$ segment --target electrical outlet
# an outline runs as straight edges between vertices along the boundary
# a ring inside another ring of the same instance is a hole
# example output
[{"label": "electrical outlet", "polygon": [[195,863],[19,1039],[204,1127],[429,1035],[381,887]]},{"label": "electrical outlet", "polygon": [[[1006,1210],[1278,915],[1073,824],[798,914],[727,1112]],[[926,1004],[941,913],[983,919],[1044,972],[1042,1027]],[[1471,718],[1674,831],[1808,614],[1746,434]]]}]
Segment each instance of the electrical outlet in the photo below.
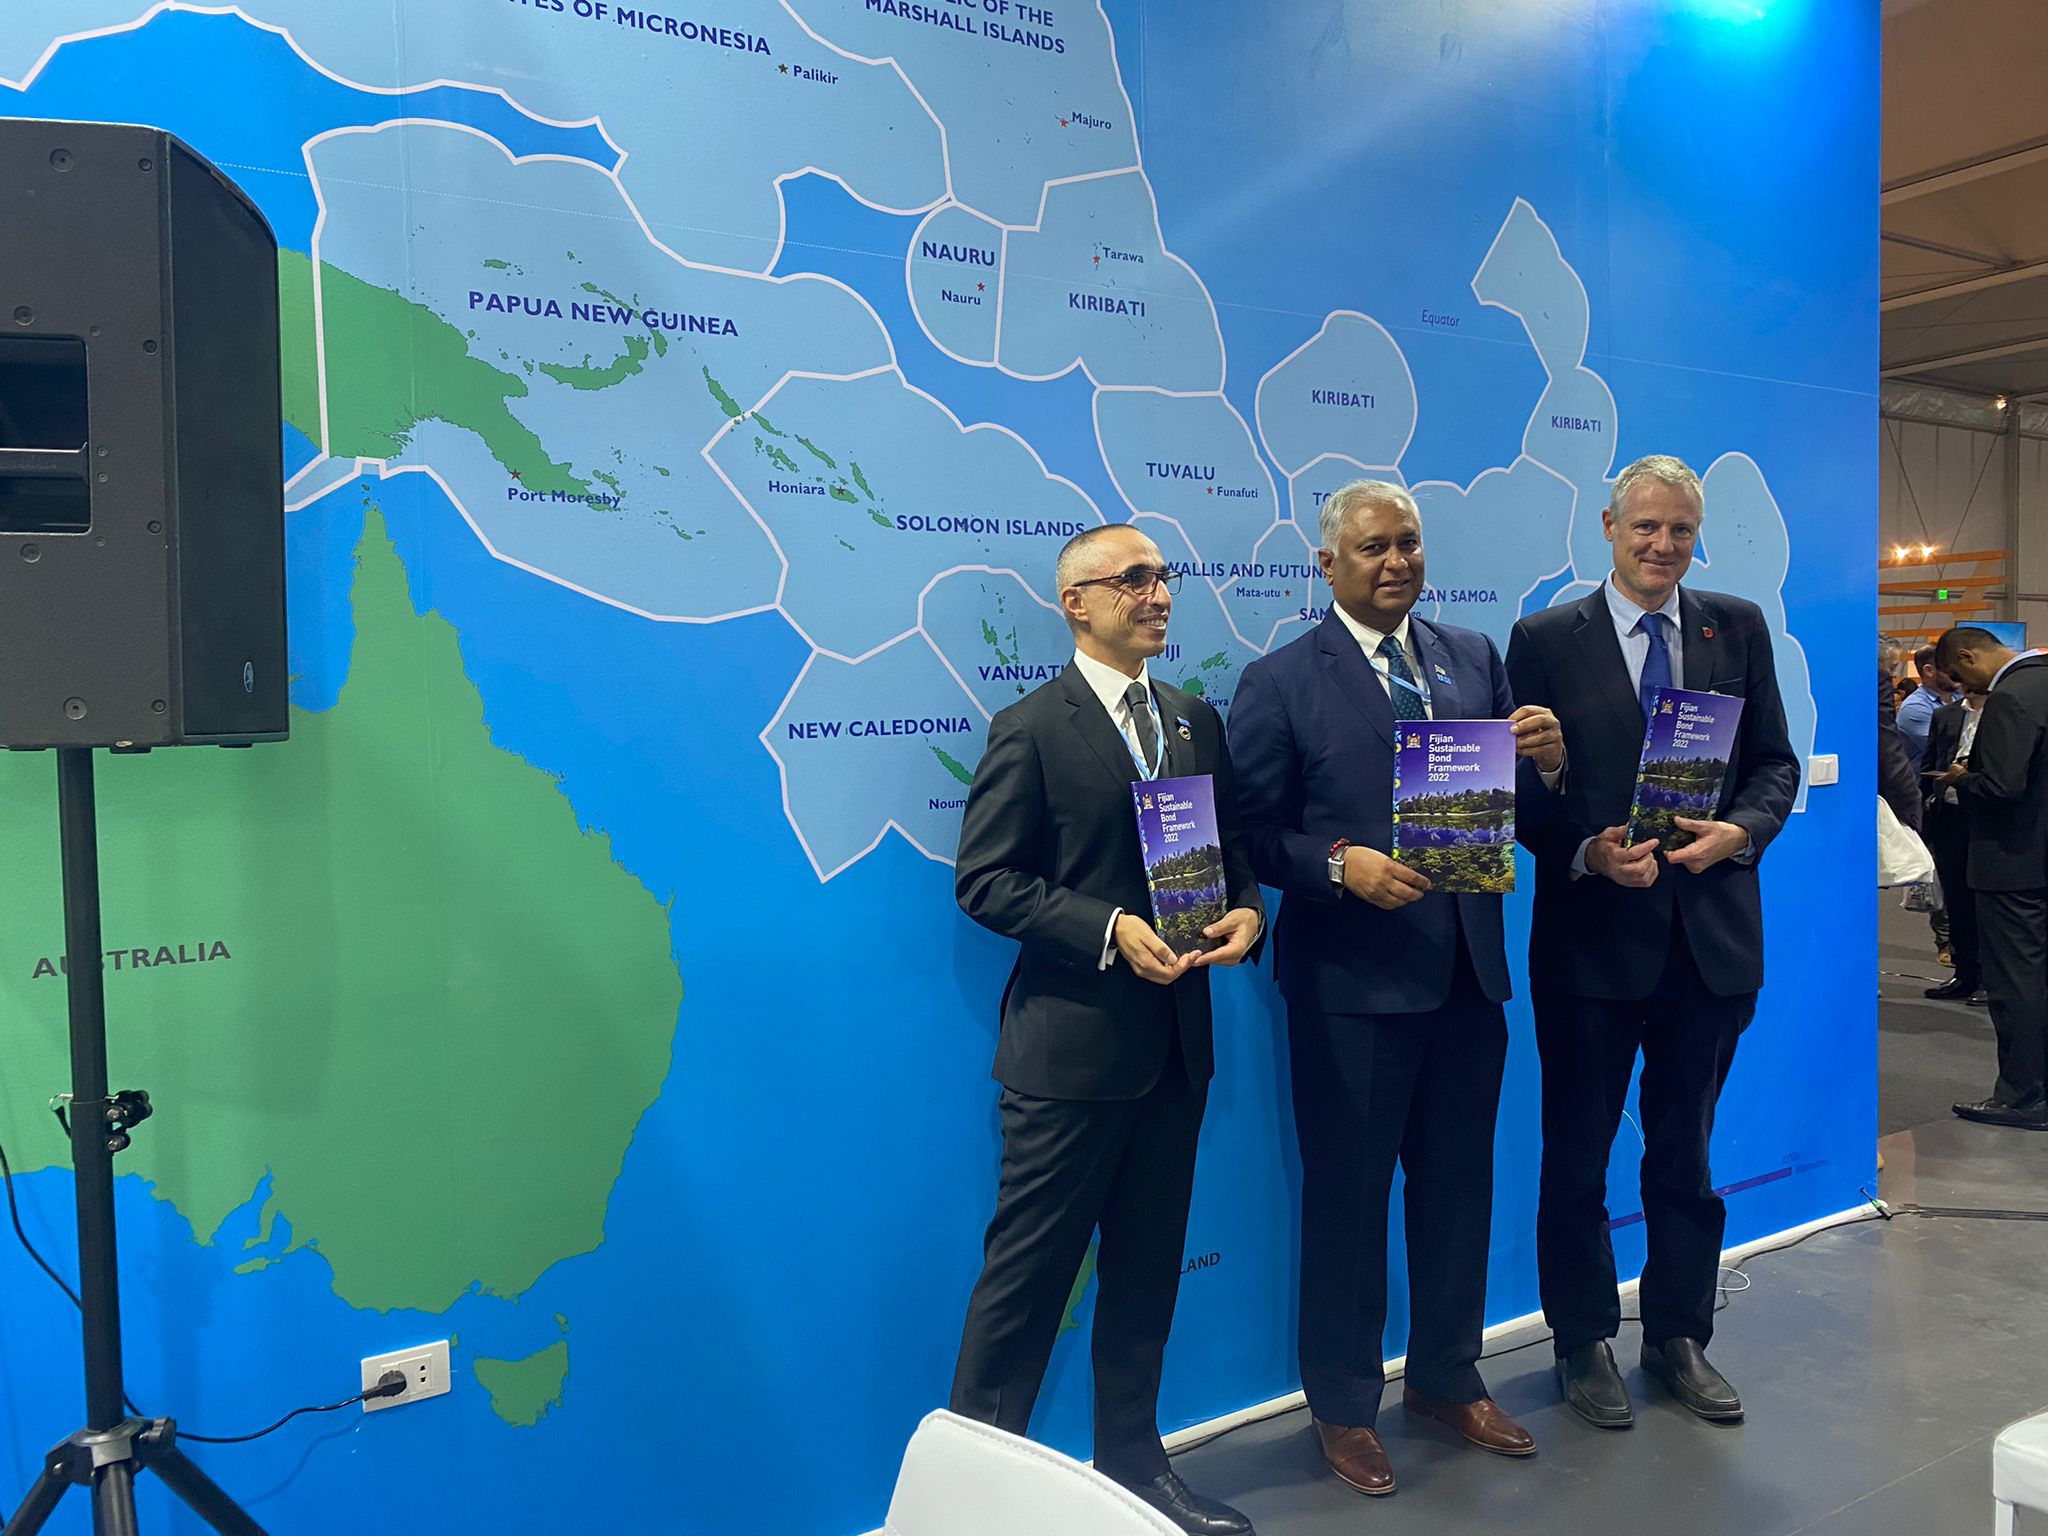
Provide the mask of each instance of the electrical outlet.
[{"label": "electrical outlet", "polygon": [[1839,778],[1838,755],[1830,753],[1815,755],[1809,758],[1808,786],[1821,786],[1837,784]]},{"label": "electrical outlet", "polygon": [[361,1391],[374,1389],[386,1371],[399,1370],[407,1379],[407,1391],[401,1395],[365,1401],[362,1405],[365,1412],[377,1411],[448,1393],[451,1387],[450,1346],[446,1339],[428,1344],[363,1358],[361,1362]]}]

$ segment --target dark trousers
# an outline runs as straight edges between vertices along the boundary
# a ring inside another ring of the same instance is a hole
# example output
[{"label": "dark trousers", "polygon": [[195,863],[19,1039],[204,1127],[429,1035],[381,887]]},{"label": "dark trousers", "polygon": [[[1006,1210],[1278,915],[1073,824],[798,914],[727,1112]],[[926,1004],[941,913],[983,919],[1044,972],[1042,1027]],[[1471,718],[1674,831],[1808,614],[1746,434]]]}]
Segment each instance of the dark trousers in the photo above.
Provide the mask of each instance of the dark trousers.
[{"label": "dark trousers", "polygon": [[1487,1395],[1476,1367],[1482,1344],[1492,1194],[1495,1121],[1507,1043],[1502,1006],[1482,995],[1462,943],[1451,993],[1440,1009],[1420,1014],[1332,1014],[1290,1005],[1289,1018],[1294,1114],[1302,1165],[1302,1236],[1299,1331],[1301,1375],[1310,1410],[1318,1421],[1348,1427],[1374,1427],[1384,1385],[1383,1340],[1387,1309],[1389,1197],[1397,1160],[1404,1171],[1411,1324],[1405,1379],[1422,1395],[1453,1402],[1471,1402]]},{"label": "dark trousers", "polygon": [[1982,966],[1998,1045],[1999,1078],[1993,1096],[2000,1103],[2039,1102],[2044,1091],[2044,1068],[2048,1068],[2048,889],[2024,891],[1980,891],[1977,897]]},{"label": "dark trousers", "polygon": [[1620,1306],[1606,1200],[1609,1160],[1638,1050],[1643,1058],[1639,1103],[1645,1149],[1641,1162],[1641,1192],[1649,1248],[1638,1295],[1645,1340],[1661,1343],[1677,1336],[1709,1342],[1725,1222],[1724,1203],[1712,1190],[1708,1153],[1717,1099],[1755,1005],[1755,993],[1719,997],[1707,991],[1676,916],[1661,978],[1647,998],[1614,1002],[1537,989],[1531,997],[1542,1072],[1542,1153],[1537,1230],[1540,1296],[1558,1356],[1619,1333]]},{"label": "dark trousers", "polygon": [[1949,942],[1957,979],[1973,990],[1982,985],[1982,974],[1976,901],[1967,879],[1968,826],[1960,807],[1931,808],[1927,822],[1927,841],[1934,858],[1949,922]]},{"label": "dark trousers", "polygon": [[1075,1101],[1034,1098],[1005,1089],[1000,1096],[1003,1150],[996,1208],[985,1237],[985,1265],[970,1299],[950,1404],[955,1413],[1023,1435],[1092,1233],[1100,1229],[1096,1269],[1098,1289],[1092,1341],[1095,1392],[1094,1457],[1098,1470],[1122,1482],[1147,1481],[1170,1470],[1156,1423],[1163,1355],[1177,1298],[1198,1138],[1208,1086],[1192,1086],[1176,1051],[1152,1092],[1133,1101]]}]

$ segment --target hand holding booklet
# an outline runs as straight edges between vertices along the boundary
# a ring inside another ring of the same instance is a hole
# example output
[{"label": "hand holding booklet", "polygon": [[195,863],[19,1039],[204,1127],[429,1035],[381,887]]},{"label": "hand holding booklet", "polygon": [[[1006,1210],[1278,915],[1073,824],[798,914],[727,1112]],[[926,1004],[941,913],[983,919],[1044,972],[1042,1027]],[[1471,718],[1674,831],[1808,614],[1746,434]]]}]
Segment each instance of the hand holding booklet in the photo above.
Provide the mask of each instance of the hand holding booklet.
[{"label": "hand holding booklet", "polygon": [[1512,724],[1507,720],[1441,721],[1398,721],[1394,789],[1392,858],[1426,876],[1433,890],[1455,893],[1506,894],[1514,889],[1516,751]]},{"label": "hand holding booklet", "polygon": [[1203,929],[1222,920],[1226,913],[1227,886],[1215,808],[1212,775],[1137,781],[1131,785],[1156,932],[1177,955],[1218,948],[1223,941],[1204,937]]},{"label": "hand holding booklet", "polygon": [[1655,689],[1625,841],[1629,845],[1655,838],[1662,853],[1684,848],[1697,836],[1676,824],[1677,819],[1714,820],[1733,753],[1744,702],[1740,697],[1667,687]]}]

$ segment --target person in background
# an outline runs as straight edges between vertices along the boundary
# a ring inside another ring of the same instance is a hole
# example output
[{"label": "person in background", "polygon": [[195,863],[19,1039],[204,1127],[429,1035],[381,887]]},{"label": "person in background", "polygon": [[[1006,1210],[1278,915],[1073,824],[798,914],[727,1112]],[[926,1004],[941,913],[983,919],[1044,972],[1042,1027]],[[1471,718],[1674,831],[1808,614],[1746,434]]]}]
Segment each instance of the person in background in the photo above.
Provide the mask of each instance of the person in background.
[{"label": "person in background", "polygon": [[1896,640],[1881,634],[1878,638],[1878,793],[1901,823],[1917,832],[1921,826],[1921,788],[1916,766],[1918,760],[1909,750],[1895,717],[1895,685],[1902,648]]},{"label": "person in background", "polygon": [[1957,702],[1959,690],[1937,665],[1935,647],[1928,645],[1920,648],[1912,658],[1918,685],[1899,703],[1896,714],[1898,728],[1906,740],[1910,755],[1917,764],[1925,756],[1932,719],[1938,709]]},{"label": "person in background", "polygon": [[1987,1001],[1982,980],[1975,898],[1968,881],[1969,818],[1953,785],[1934,782],[1954,763],[1969,759],[1986,695],[1982,690],[1966,690],[1960,703],[1946,705],[1935,712],[1922,765],[1923,783],[1929,784],[1922,832],[1934,857],[1948,917],[1951,961],[1955,972],[1949,980],[1924,991],[1929,999],[1959,1001],[1982,1007]]},{"label": "person in background", "polygon": [[1937,644],[1941,668],[1970,687],[1987,693],[1970,752],[1951,763],[1938,783],[1954,790],[1969,818],[1968,883],[1975,896],[1979,950],[1998,1047],[1998,1081],[1983,1101],[1953,1106],[1955,1115],[1973,1122],[2048,1131],[2048,657],[2037,651],[2015,653],[1982,627],[1960,626],[1945,633]]},{"label": "person in background", "polygon": [[[1917,650],[1912,659],[1917,686],[1900,700],[1896,713],[1898,730],[1904,739],[1909,757],[1917,765],[1923,765],[1927,753],[1930,725],[1937,710],[1955,703],[1959,697],[1959,688],[1936,664],[1934,646],[1928,645]],[[1939,958],[1942,964],[1954,964],[1950,917],[1945,908],[1937,906],[1928,915]]]}]

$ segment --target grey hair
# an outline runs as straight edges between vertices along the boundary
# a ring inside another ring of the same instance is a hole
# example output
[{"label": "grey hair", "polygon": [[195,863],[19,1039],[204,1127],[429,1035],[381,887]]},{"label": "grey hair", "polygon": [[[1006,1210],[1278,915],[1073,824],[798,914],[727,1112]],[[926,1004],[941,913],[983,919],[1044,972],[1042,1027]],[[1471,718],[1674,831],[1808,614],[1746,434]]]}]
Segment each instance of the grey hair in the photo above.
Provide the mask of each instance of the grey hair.
[{"label": "grey hair", "polygon": [[1128,524],[1106,523],[1089,527],[1069,539],[1060,549],[1055,566],[1055,589],[1062,592],[1085,578],[1084,568],[1092,562],[1087,558],[1092,546],[1113,530],[1128,528]]},{"label": "grey hair", "polygon": [[1703,486],[1697,474],[1680,459],[1667,455],[1647,455],[1627,465],[1613,483],[1608,506],[1610,511],[1618,516],[1624,509],[1628,495],[1638,482],[1647,478],[1689,492],[1703,515],[1704,501]]},{"label": "grey hair", "polygon": [[1879,664],[1889,670],[1895,669],[1904,648],[1898,640],[1881,632],[1878,637],[1878,656]]},{"label": "grey hair", "polygon": [[1343,485],[1326,498],[1320,510],[1319,519],[1322,549],[1335,553],[1346,520],[1354,510],[1367,505],[1388,505],[1405,512],[1420,525],[1419,509],[1412,495],[1403,487],[1392,482],[1372,479],[1358,479]]}]

